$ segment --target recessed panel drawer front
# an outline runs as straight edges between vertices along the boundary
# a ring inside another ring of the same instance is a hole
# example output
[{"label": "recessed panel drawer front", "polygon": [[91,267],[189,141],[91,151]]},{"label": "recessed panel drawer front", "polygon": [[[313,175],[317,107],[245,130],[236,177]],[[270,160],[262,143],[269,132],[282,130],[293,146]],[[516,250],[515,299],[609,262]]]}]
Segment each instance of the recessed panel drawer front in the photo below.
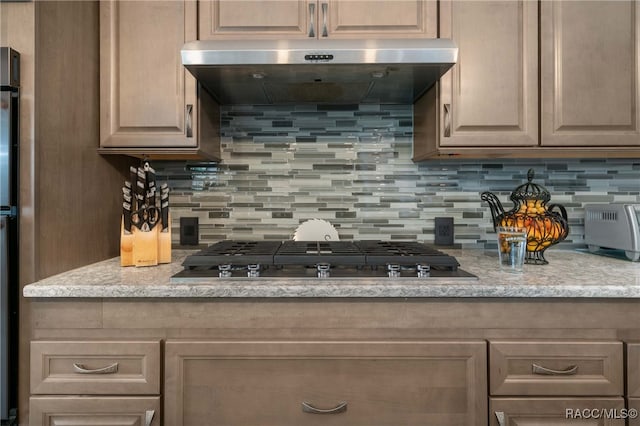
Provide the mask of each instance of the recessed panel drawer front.
[{"label": "recessed panel drawer front", "polygon": [[640,398],[630,398],[628,399],[629,419],[628,426],[640,426],[640,415],[637,413],[640,413]]},{"label": "recessed panel drawer front", "polygon": [[165,424],[180,426],[220,425],[235,426],[342,425],[346,426],[449,425],[485,425],[487,416],[486,389],[486,342],[444,342],[426,343],[404,342],[244,342],[167,342],[165,373]]},{"label": "recessed panel drawer front", "polygon": [[40,396],[29,398],[29,426],[78,426],[82,425],[99,426],[161,426],[160,396],[150,397],[82,397]]},{"label": "recessed panel drawer front", "polygon": [[631,397],[640,398],[640,343],[632,343],[627,345],[627,360],[628,396]]},{"label": "recessed panel drawer front", "polygon": [[116,394],[141,395],[156,395],[160,393],[160,341],[32,341],[31,346],[31,394],[78,394],[93,395]]},{"label": "recessed panel drawer front", "polygon": [[623,395],[623,346],[621,342],[561,341],[495,341],[490,343],[490,395],[508,395],[567,396],[584,396],[588,395],[605,396],[614,396]]},{"label": "recessed panel drawer front", "polygon": [[489,426],[624,426],[626,414],[624,401],[623,397],[579,398],[540,398],[529,397],[525,398],[490,398],[490,405]]}]

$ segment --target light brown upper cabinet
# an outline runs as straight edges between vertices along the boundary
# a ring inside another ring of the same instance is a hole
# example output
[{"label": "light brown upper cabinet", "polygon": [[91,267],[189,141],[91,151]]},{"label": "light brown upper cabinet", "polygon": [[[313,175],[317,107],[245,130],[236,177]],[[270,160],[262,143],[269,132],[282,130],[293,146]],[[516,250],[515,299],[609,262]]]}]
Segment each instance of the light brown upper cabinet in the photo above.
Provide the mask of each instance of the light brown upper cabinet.
[{"label": "light brown upper cabinet", "polygon": [[437,36],[437,2],[432,0],[274,0],[263,1],[208,0],[199,2],[200,27],[199,36],[200,40],[213,39],[229,39],[336,38],[432,38]]},{"label": "light brown upper cabinet", "polygon": [[640,87],[639,83],[640,13],[638,1],[541,1],[541,74],[542,131],[541,145],[546,146],[640,146]]},{"label": "light brown upper cabinet", "polygon": [[[490,1],[442,0],[440,4],[440,36],[454,39],[459,48],[458,63],[441,79],[435,104],[427,98],[419,100],[414,108],[414,161],[437,157],[531,157],[535,158],[640,157],[640,13],[638,0],[582,1],[530,1],[524,0]],[[431,120],[437,120],[437,133],[431,125]]]},{"label": "light brown upper cabinet", "polygon": [[[182,66],[180,52],[184,42],[197,39],[197,2],[188,1],[100,1],[100,153],[118,153],[155,158],[204,158],[215,159],[219,157],[219,121],[217,115],[217,107],[204,90],[199,90],[196,81]],[[201,103],[210,103],[205,115]]]},{"label": "light brown upper cabinet", "polygon": [[441,1],[440,19],[441,37],[452,38],[459,47],[459,61],[441,80],[440,105],[440,147],[475,146],[536,146],[538,141],[538,6],[536,2],[527,0],[513,1]]}]

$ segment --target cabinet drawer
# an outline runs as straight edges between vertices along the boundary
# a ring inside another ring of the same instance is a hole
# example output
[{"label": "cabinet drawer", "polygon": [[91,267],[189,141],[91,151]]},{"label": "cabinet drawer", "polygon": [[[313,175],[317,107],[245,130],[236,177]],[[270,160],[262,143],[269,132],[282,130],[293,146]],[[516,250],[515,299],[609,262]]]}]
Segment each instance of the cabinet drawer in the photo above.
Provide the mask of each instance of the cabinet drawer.
[{"label": "cabinet drawer", "polygon": [[628,396],[631,397],[640,397],[640,343],[627,344],[627,362]]},{"label": "cabinet drawer", "polygon": [[603,396],[615,396],[623,394],[623,347],[621,342],[584,342],[514,341],[490,342],[490,394],[495,395],[584,396],[588,395]]},{"label": "cabinet drawer", "polygon": [[161,426],[160,405],[160,396],[155,397],[32,397],[29,401],[29,426],[81,425],[102,426]]},{"label": "cabinet drawer", "polygon": [[486,342],[479,342],[166,342],[165,384],[166,388],[164,405],[165,423],[173,426],[215,424],[231,426],[344,425],[390,426],[405,425],[485,425],[487,416],[486,391]]},{"label": "cabinet drawer", "polygon": [[84,394],[91,395],[114,394],[160,394],[160,345],[159,341],[33,341],[31,345],[31,394]]},{"label": "cabinet drawer", "polygon": [[563,425],[620,426],[625,426],[624,398],[617,398],[490,398],[489,426],[508,426],[537,425],[559,426]]}]

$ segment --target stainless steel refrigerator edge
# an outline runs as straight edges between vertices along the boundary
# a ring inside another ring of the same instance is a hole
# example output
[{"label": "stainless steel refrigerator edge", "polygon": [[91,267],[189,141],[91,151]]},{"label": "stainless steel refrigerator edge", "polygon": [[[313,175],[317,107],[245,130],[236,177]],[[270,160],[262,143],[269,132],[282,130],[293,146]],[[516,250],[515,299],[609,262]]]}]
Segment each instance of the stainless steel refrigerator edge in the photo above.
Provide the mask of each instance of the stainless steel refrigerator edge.
[{"label": "stainless steel refrigerator edge", "polygon": [[17,364],[18,278],[18,154],[19,68],[20,55],[15,51],[6,47],[0,47],[0,424],[5,425],[15,424],[17,415]]}]

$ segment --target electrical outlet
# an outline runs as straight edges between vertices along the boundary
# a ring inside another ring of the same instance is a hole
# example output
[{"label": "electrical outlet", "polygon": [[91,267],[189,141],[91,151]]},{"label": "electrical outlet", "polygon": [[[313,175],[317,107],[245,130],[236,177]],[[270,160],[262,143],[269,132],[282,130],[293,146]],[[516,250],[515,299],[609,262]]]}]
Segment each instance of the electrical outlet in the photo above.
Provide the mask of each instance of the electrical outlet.
[{"label": "electrical outlet", "polygon": [[436,217],[434,230],[435,234],[435,239],[434,243],[437,245],[443,245],[452,246],[454,242],[454,225],[452,217]]},{"label": "electrical outlet", "polygon": [[199,245],[199,224],[198,217],[180,217],[180,245]]}]

